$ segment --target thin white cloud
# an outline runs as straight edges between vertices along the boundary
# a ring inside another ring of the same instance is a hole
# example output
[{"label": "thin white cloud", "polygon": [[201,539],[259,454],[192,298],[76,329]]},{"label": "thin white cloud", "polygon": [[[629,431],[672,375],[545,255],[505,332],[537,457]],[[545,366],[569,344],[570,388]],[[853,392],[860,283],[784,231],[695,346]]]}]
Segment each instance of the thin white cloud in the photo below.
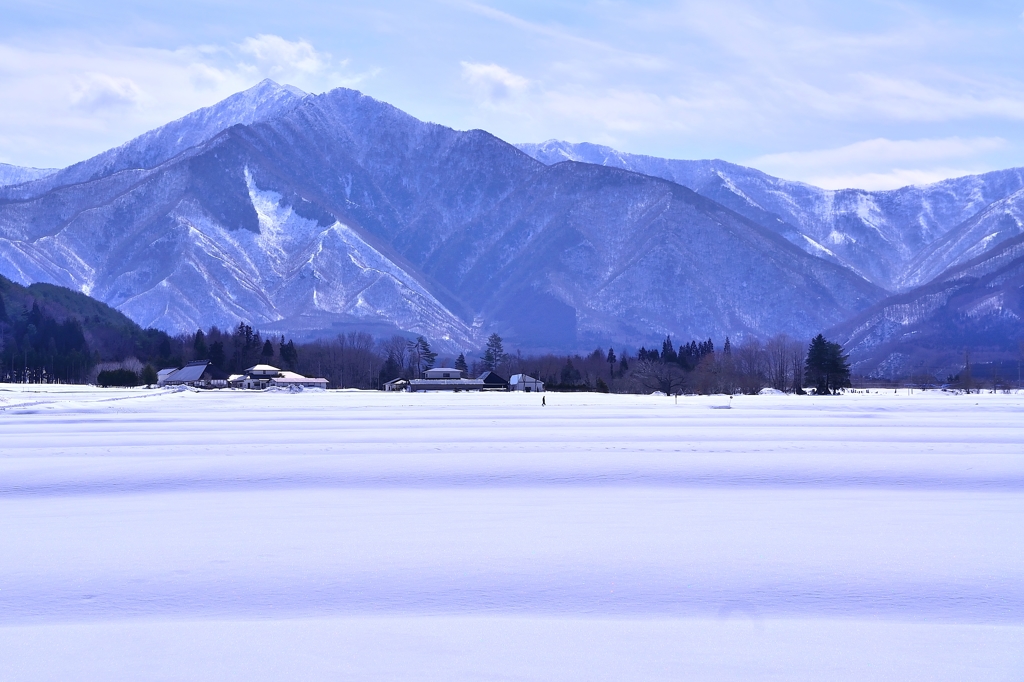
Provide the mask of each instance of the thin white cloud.
[{"label": "thin white cloud", "polygon": [[252,57],[258,67],[264,70],[268,75],[293,73],[318,74],[330,68],[333,60],[329,54],[319,52],[306,40],[289,41],[279,36],[262,34],[257,36],[246,38],[239,47],[242,54]]},{"label": "thin white cloud", "polygon": [[890,140],[883,138],[861,141],[839,148],[769,154],[749,159],[743,163],[780,177],[807,182],[828,189],[857,188],[875,190],[892,189],[908,185],[928,184],[943,179],[985,170],[983,158],[987,154],[1005,149],[1009,144],[1005,139],[994,137],[963,138],[951,137],[940,139]]},{"label": "thin white cloud", "polygon": [[523,92],[531,85],[529,80],[497,64],[486,64],[462,62],[462,77],[478,94],[484,103],[492,104],[506,100],[512,96]]},{"label": "thin white cloud", "polygon": [[964,139],[957,136],[943,139],[891,140],[883,138],[861,141],[838,148],[797,152],[789,152],[763,155],[750,160],[750,164],[759,167],[824,168],[857,164],[902,163],[967,158],[1005,148],[1008,144],[1006,140],[998,137],[983,137]]},{"label": "thin white cloud", "polygon": [[895,169],[885,172],[873,172],[857,174],[848,174],[809,176],[804,181],[821,188],[834,190],[855,188],[871,191],[880,191],[896,189],[913,185],[918,186],[932,184],[946,179],[974,174],[977,170],[944,167],[929,169]]},{"label": "thin white cloud", "polygon": [[560,28],[528,21],[514,15],[477,2],[465,1],[456,4],[477,14],[506,24],[525,31],[553,39],[561,43],[567,43],[609,55],[634,66],[646,69],[661,69],[667,66],[666,60],[656,56],[625,50],[603,42],[579,36],[569,31]]},{"label": "thin white cloud", "polygon": [[78,109],[88,112],[96,112],[106,109],[125,107],[133,107],[139,105],[142,95],[142,91],[131,78],[117,77],[102,73],[88,73],[75,81],[70,97],[72,104]]},{"label": "thin white cloud", "polygon": [[0,91],[4,92],[5,106],[0,107],[0,161],[31,166],[64,166],[121,143],[132,137],[244,89],[267,77],[314,92],[342,85],[353,86],[369,76],[350,72],[346,63],[302,40],[291,41],[279,36],[260,34],[235,44],[187,46],[173,50],[81,43],[44,48],[0,43]]}]

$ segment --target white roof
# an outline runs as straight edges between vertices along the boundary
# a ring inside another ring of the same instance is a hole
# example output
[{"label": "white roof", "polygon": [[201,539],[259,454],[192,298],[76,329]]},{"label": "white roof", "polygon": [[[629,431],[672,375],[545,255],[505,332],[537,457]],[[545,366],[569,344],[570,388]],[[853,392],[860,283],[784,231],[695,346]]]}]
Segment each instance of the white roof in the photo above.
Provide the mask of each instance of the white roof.
[{"label": "white roof", "polygon": [[271,379],[271,383],[279,384],[302,383],[321,383],[325,384],[329,382],[322,378],[309,378],[299,375],[288,377],[278,377]]},{"label": "white roof", "polygon": [[510,384],[527,383],[542,383],[541,381],[532,377],[528,375],[522,374],[514,374],[510,379]]},{"label": "white roof", "polygon": [[280,369],[269,365],[261,364],[256,365],[246,369],[246,372],[251,372],[255,371],[264,372],[271,372],[269,371],[277,372],[281,371]]},{"label": "white roof", "polygon": [[178,370],[175,368],[166,368],[164,369],[160,369],[157,373],[158,377],[162,378]]}]

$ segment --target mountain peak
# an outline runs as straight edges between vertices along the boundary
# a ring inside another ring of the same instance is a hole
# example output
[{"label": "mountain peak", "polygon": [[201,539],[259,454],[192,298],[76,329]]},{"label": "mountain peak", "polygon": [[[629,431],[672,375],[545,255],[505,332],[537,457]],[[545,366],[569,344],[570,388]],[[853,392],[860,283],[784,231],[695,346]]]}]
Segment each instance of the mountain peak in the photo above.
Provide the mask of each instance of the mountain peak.
[{"label": "mountain peak", "polygon": [[60,186],[83,182],[124,170],[135,169],[151,169],[187,150],[208,140],[224,130],[239,124],[247,125],[276,118],[295,107],[309,95],[292,85],[281,85],[270,79],[265,79],[252,87],[232,95],[208,107],[201,108],[165,125],[145,133],[117,147],[17,188],[16,198],[25,199],[40,195]]}]

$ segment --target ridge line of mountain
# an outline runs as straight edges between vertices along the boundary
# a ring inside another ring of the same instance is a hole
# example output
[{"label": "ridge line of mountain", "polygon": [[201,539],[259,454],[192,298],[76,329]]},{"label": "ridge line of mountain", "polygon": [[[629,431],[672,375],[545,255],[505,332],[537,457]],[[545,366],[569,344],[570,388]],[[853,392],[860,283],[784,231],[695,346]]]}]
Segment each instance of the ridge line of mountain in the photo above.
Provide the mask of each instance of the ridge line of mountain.
[{"label": "ridge line of mountain", "polygon": [[[905,269],[932,245],[961,229],[976,242],[960,244],[939,276],[967,260],[995,269],[988,253],[1021,232],[1015,196],[1024,188],[1024,173],[1013,169],[880,193],[847,190],[827,191],[719,160],[685,161],[625,154],[594,145],[511,145],[483,130],[462,131],[418,120],[396,107],[345,87],[311,96],[268,81],[209,106],[45,179],[0,190],[0,273],[85,288],[140,320],[177,330],[246,321],[265,329],[315,334],[364,326],[437,336],[463,349],[493,329],[526,349],[579,349],[592,344],[648,342],[652,335],[770,335],[781,330],[800,335],[833,327],[896,294],[918,292]],[[567,152],[593,155],[551,165],[542,155]]]}]

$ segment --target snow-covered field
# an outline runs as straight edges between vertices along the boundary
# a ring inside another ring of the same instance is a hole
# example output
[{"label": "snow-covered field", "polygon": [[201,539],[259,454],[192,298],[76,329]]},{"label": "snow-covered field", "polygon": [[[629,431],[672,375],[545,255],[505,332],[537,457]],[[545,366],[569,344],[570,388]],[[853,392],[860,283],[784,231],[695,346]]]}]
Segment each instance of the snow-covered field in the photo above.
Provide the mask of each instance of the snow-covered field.
[{"label": "snow-covered field", "polygon": [[1024,680],[1024,395],[854,394],[832,398],[768,396],[725,398],[680,398],[563,394],[533,395],[193,392],[0,386],[0,680],[561,680]]}]

